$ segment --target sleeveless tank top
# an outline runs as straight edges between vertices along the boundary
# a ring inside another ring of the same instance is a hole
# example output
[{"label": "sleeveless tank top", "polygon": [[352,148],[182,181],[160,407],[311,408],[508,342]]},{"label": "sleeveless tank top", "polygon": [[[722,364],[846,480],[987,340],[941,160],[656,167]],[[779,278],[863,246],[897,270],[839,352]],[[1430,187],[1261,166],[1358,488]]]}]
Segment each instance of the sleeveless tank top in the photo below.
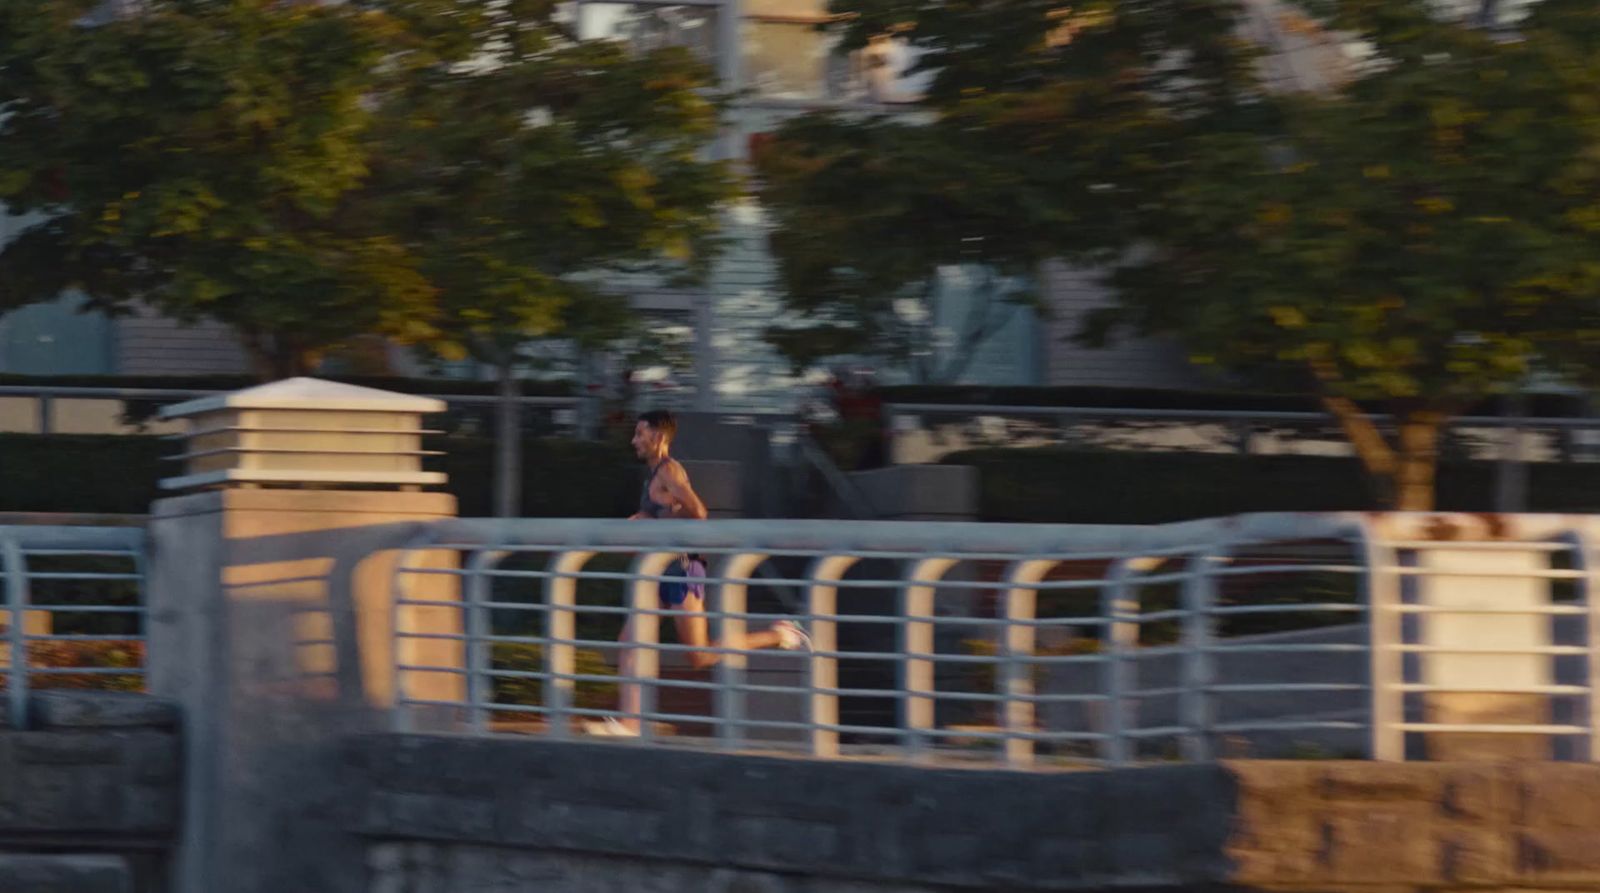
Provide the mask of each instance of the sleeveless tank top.
[{"label": "sleeveless tank top", "polygon": [[645,480],[641,491],[638,512],[652,518],[660,518],[665,514],[670,512],[670,506],[655,502],[651,496],[651,487],[660,469],[671,458],[665,458],[659,463],[650,469],[650,473]]}]

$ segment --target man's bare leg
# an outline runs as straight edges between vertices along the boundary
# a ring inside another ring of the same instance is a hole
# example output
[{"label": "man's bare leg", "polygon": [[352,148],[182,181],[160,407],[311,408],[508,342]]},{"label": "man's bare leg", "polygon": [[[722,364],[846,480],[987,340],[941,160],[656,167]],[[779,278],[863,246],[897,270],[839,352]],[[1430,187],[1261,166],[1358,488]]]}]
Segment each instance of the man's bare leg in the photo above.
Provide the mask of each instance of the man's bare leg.
[{"label": "man's bare leg", "polygon": [[[697,650],[688,651],[690,665],[696,669],[708,668],[719,662],[724,655],[718,652],[698,650],[707,648],[751,651],[778,648],[793,649],[806,640],[794,625],[780,621],[768,629],[745,634],[741,637],[726,637],[711,643],[702,597],[689,595],[678,609],[674,619],[680,643]],[[619,687],[619,712],[623,715],[614,721],[622,733],[637,735],[641,729],[642,683],[623,681]],[[634,621],[629,619],[618,638],[621,649],[618,665],[619,676],[626,680],[636,675],[635,645],[632,635]]]},{"label": "man's bare leg", "polygon": [[[785,639],[777,623],[770,629],[747,633],[741,637],[725,637],[715,642],[710,641],[707,618],[704,613],[703,598],[690,594],[680,607],[682,613],[674,617],[680,643],[696,649],[721,648],[750,651],[784,647]],[[704,669],[718,664],[724,655],[714,651],[695,650],[687,653],[691,666],[696,669]]]}]

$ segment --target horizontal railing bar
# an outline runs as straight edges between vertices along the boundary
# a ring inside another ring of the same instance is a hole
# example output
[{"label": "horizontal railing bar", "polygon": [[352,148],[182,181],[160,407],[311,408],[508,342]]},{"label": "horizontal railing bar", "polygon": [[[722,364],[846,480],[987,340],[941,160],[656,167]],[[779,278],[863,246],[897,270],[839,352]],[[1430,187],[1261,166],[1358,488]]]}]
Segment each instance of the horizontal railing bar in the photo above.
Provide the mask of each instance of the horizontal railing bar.
[{"label": "horizontal railing bar", "polygon": [[1136,728],[1126,729],[1122,732],[1125,737],[1137,739],[1142,738],[1175,736],[1191,733],[1191,729],[1181,726],[1168,726],[1164,727]]},{"label": "horizontal railing bar", "polygon": [[1252,731],[1292,731],[1323,730],[1362,730],[1369,727],[1366,723],[1342,720],[1295,720],[1273,721],[1262,720],[1219,723],[1212,726],[1213,730],[1220,733]]},{"label": "horizontal railing bar", "polygon": [[[531,571],[491,569],[401,568],[400,573],[419,576],[481,577],[511,579],[560,579],[631,582],[636,581],[681,583],[687,580],[695,584],[713,585],[728,584],[771,587],[802,587],[822,583],[840,589],[883,589],[900,588],[911,582],[902,578],[819,580],[800,577],[750,577],[694,576],[634,573],[623,571]],[[1068,590],[1099,590],[1108,584],[1102,578],[1080,580],[1044,581],[1022,585],[1013,582],[946,579],[918,583],[934,589],[992,590],[999,591],[1020,588],[1045,592]],[[1140,577],[1140,583],[1160,580]]]},{"label": "horizontal railing bar", "polygon": [[[209,389],[157,388],[92,386],[30,386],[0,385],[0,396],[70,401],[76,399],[110,400],[117,399],[181,399],[214,395],[228,392]],[[520,405],[565,408],[575,406],[581,398],[571,397],[528,395],[517,395],[509,398]],[[447,403],[495,404],[507,398],[496,395],[454,394],[419,394],[415,397],[438,400]]]},{"label": "horizontal railing bar", "polygon": [[1548,685],[1499,687],[1493,686],[1472,686],[1412,683],[1402,683],[1383,686],[1388,689],[1410,693],[1456,693],[1585,695],[1591,692],[1587,686],[1575,685]]},{"label": "horizontal railing bar", "polygon": [[1541,646],[1522,648],[1490,648],[1444,645],[1400,644],[1389,646],[1393,650],[1406,653],[1434,654],[1481,655],[1507,655],[1530,656],[1538,655],[1557,656],[1585,655],[1590,653],[1590,648],[1579,646]]},{"label": "horizontal railing bar", "polygon": [[1223,606],[1210,608],[1206,613],[1216,615],[1234,615],[1315,612],[1334,612],[1359,613],[1367,610],[1367,606],[1362,604],[1336,603],[1297,603],[1293,604],[1278,604]]},{"label": "horizontal railing bar", "polygon": [[1571,725],[1537,725],[1445,723],[1401,722],[1393,724],[1391,728],[1412,732],[1508,734],[1577,735],[1587,735],[1592,732],[1588,727]]},{"label": "horizontal railing bar", "polygon": [[1361,644],[1348,644],[1327,643],[1323,644],[1274,644],[1209,646],[1198,650],[1208,653],[1216,654],[1267,653],[1355,653],[1369,651],[1368,646]]},{"label": "horizontal railing bar", "polygon": [[1223,566],[1208,569],[1203,572],[1206,576],[1221,577],[1233,577],[1280,573],[1341,573],[1358,574],[1366,572],[1366,567],[1362,565],[1322,564],[1305,564],[1307,565]]},{"label": "horizontal railing bar", "polygon": [[[769,558],[811,558],[823,555],[864,559],[919,559],[935,555],[957,558],[963,561],[1010,561],[1020,557],[1043,560],[1108,562],[1139,558],[1144,559],[1187,556],[1208,549],[1210,544],[1201,542],[1133,549],[1097,549],[1090,551],[1057,551],[1046,548],[1032,551],[971,551],[945,546],[927,549],[875,549],[766,546],[759,543],[735,546],[708,544],[577,543],[565,540],[533,542],[465,542],[443,540],[436,542],[417,542],[411,547],[417,551],[508,552],[520,553],[535,552],[563,553],[578,550],[599,554],[692,553],[707,555],[737,555],[760,554]],[[401,566],[400,571],[430,572],[430,569]],[[1238,540],[1233,543],[1235,548],[1248,548],[1252,541]],[[1277,540],[1260,540],[1260,544],[1271,544]],[[853,523],[887,523],[883,522],[848,522]]]},{"label": "horizontal railing bar", "polygon": [[24,576],[30,580],[102,580],[143,581],[143,575],[136,573],[83,572],[61,571],[43,572],[33,571],[25,571]]},{"label": "horizontal railing bar", "polygon": [[1409,550],[1443,550],[1537,552],[1559,552],[1572,550],[1574,546],[1569,543],[1550,541],[1505,541],[1493,540],[1489,541],[1477,540],[1464,541],[1448,540],[1412,540],[1398,539],[1383,541],[1386,547]]},{"label": "horizontal railing bar", "polygon": [[1517,607],[1486,607],[1406,604],[1389,606],[1388,610],[1404,614],[1475,615],[1538,616],[1565,616],[1584,615],[1589,613],[1589,609],[1580,606],[1552,605]]},{"label": "horizontal railing bar", "polygon": [[145,675],[147,669],[143,666],[127,667],[43,667],[29,665],[29,677],[53,675]]},{"label": "horizontal railing bar", "polygon": [[1366,691],[1371,687],[1363,683],[1274,683],[1240,684],[1215,684],[1204,686],[1205,691],[1216,693],[1259,693],[1337,691]]},{"label": "horizontal railing bar", "polygon": [[1490,579],[1535,580],[1574,580],[1587,578],[1590,573],[1585,571],[1552,569],[1523,570],[1465,569],[1401,566],[1376,567],[1375,571],[1405,576],[1430,577],[1462,577]]},{"label": "horizontal railing bar", "polygon": [[89,641],[126,642],[132,644],[141,644],[146,642],[146,637],[141,634],[38,634],[24,633],[23,638],[29,641]]},{"label": "horizontal railing bar", "polygon": [[[990,404],[963,404],[894,403],[883,406],[886,415],[991,416],[1022,415],[1049,417],[1118,418],[1135,420],[1170,421],[1204,420],[1218,423],[1236,421],[1300,421],[1337,424],[1332,414],[1314,411],[1185,409],[1066,406],[1010,406]],[[1452,428],[1573,428],[1584,430],[1600,428],[1600,419],[1588,417],[1533,417],[1465,416],[1451,420]],[[1378,413],[1368,417],[1377,422],[1393,422],[1391,415]]]},{"label": "horizontal railing bar", "polygon": [[[53,614],[93,613],[112,614],[133,614],[144,615],[147,609],[142,606],[83,605],[47,602],[31,602],[21,609],[25,612],[45,612]],[[4,613],[7,609],[0,609],[0,613]]]},{"label": "horizontal railing bar", "polygon": [[88,548],[82,549],[29,547],[25,546],[20,549],[23,557],[124,557],[132,559],[138,558],[143,554],[138,551],[124,548],[115,549],[107,548]]}]

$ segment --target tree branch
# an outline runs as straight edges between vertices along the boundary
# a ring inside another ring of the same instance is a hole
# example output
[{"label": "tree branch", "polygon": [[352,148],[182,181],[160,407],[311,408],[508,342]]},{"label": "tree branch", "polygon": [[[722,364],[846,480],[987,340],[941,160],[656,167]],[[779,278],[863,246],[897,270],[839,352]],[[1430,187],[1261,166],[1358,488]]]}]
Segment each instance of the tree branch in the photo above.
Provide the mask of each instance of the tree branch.
[{"label": "tree branch", "polygon": [[1332,362],[1325,359],[1312,359],[1309,363],[1314,376],[1321,388],[1320,399],[1324,406],[1336,419],[1364,465],[1373,476],[1390,479],[1398,469],[1396,450],[1386,440],[1379,429],[1355,401],[1332,393],[1329,387],[1340,378]]}]

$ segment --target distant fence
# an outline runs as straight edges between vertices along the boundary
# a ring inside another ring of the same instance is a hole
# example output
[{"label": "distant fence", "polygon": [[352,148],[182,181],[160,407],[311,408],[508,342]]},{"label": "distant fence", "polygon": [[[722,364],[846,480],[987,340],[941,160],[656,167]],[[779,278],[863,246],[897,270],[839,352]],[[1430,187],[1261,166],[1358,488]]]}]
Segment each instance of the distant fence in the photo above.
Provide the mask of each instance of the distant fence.
[{"label": "distant fence", "polygon": [[[177,430],[174,423],[157,421],[151,408],[224,392],[199,389],[26,386],[0,386],[0,431],[43,434],[65,433],[96,434],[166,433]],[[564,396],[516,396],[515,401],[527,422],[529,413],[544,414],[538,426],[561,434],[577,431],[579,398]],[[491,395],[445,394],[420,394],[446,402],[451,412],[490,413],[501,398]],[[129,412],[132,407],[142,407],[139,412]]]},{"label": "distant fence", "polygon": [[[950,453],[982,447],[1074,446],[1092,449],[1170,450],[1244,454],[1351,455],[1350,447],[1335,419],[1326,413],[1309,412],[1092,407],[903,403],[885,405],[883,418],[892,438],[891,457],[897,463],[933,462]],[[1561,461],[1594,461],[1600,458],[1600,418],[1475,416],[1454,419],[1446,430],[1444,449],[1466,458],[1538,462]],[[1392,420],[1379,414],[1373,420],[1382,427]]]},{"label": "distant fence", "polygon": [[23,729],[28,723],[29,692],[53,688],[143,690],[145,673],[145,532],[137,526],[103,527],[37,525],[0,526],[0,583],[5,597],[3,654],[0,658],[0,678],[4,681],[10,727]]}]

